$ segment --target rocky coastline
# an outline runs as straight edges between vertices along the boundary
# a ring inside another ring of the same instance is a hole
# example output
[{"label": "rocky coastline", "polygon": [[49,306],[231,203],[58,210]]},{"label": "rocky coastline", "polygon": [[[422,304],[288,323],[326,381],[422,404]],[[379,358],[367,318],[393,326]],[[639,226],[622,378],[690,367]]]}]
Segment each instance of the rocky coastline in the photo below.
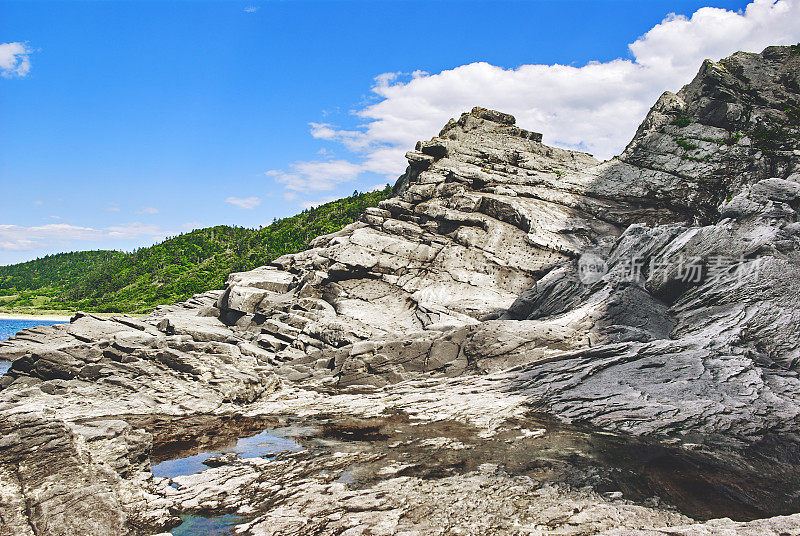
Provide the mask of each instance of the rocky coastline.
[{"label": "rocky coastline", "polygon": [[[800,135],[800,48],[774,47],[703,64],[695,79],[677,93],[662,94],[621,156],[608,161],[542,144],[542,135],[520,128],[509,114],[478,107],[449,122],[435,138],[417,143],[391,197],[340,232],[317,238],[310,249],[252,271],[230,275],[226,288],[157,310],[144,318],[75,315],[69,324],[29,329],[0,344],[0,358],[14,362],[0,381],[0,536],[165,534],[188,516],[231,517],[237,535],[607,535],[800,535]],[[245,458],[229,446],[266,430],[281,433],[300,448]],[[172,477],[154,477],[151,465],[211,451],[201,471]]]}]

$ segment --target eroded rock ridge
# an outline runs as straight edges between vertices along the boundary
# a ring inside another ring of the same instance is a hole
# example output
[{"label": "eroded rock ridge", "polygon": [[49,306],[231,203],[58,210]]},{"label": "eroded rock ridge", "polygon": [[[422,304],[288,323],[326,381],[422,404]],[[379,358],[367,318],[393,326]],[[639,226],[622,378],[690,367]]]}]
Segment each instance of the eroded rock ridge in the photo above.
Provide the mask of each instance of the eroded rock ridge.
[{"label": "eroded rock ridge", "polygon": [[[224,291],[213,291],[139,319],[78,314],[70,324],[27,330],[0,345],[0,356],[14,363],[0,382],[0,535],[155,534],[178,524],[178,515],[239,515],[239,534],[615,534],[799,534],[800,390],[800,49],[796,47],[769,47],[760,54],[738,53],[719,62],[707,61],[691,84],[658,100],[621,156],[602,163],[587,154],[543,145],[542,135],[519,128],[508,114],[476,107],[406,154],[410,165],[395,185],[395,195],[342,231],[316,239],[309,250],[277,259],[272,265],[232,275]],[[171,447],[191,453],[270,427],[290,430],[305,449],[268,458],[214,457],[202,473],[173,478],[153,478],[149,463]]]}]

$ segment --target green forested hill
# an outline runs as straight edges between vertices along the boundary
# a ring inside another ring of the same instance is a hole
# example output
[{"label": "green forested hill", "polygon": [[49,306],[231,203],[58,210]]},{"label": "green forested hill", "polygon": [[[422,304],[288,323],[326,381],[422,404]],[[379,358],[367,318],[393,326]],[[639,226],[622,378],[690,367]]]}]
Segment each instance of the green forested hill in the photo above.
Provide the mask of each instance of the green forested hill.
[{"label": "green forested hill", "polygon": [[336,231],[355,220],[367,208],[390,196],[391,188],[380,191],[358,194],[311,209],[295,216],[278,220],[260,229],[220,226],[196,230],[129,253],[110,251],[90,251],[58,254],[11,266],[0,266],[0,309],[22,311],[76,309],[101,312],[145,312],[160,304],[183,300],[195,293],[222,287],[230,272],[248,270],[268,263],[281,255],[306,249],[313,238]]}]

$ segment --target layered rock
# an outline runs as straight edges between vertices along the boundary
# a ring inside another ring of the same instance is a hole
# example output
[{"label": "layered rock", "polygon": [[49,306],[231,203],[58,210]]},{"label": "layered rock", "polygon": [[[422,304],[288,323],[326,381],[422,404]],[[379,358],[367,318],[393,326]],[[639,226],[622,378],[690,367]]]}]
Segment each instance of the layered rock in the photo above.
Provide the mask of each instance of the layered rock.
[{"label": "layered rock", "polygon": [[[719,62],[706,62],[689,86],[660,98],[620,157],[601,163],[587,154],[545,146],[540,135],[517,127],[512,116],[478,107],[448,123],[437,137],[417,144],[391,198],[342,231],[316,239],[308,251],[279,258],[270,266],[231,276],[225,288],[158,311],[143,319],[78,316],[68,325],[28,330],[0,345],[0,355],[15,362],[0,382],[0,479],[2,534],[149,534],[176,524],[175,514],[238,512],[247,517],[246,534],[515,534],[519,533],[614,534],[800,533],[798,515],[747,523],[750,518],[800,511],[795,486],[800,458],[800,336],[797,332],[800,253],[800,54],[797,47],[770,47],[760,54],[739,53]],[[326,447],[270,461],[222,457],[214,468],[170,483],[149,474],[149,456],[173,443],[202,443],[236,420],[287,419],[326,429],[333,414],[358,419],[340,452]],[[643,441],[636,452],[658,452],[693,476],[681,485],[650,460],[634,469],[650,486],[640,490],[617,473],[634,470],[598,453],[592,440],[569,446],[583,462],[517,451],[483,465],[477,461],[512,444],[560,440],[557,424],[531,429],[532,411],[618,439],[618,446]],[[433,422],[469,428],[456,438],[441,430],[424,437],[440,459],[393,447],[399,428],[412,438]],[[719,505],[704,512],[680,495],[696,484],[704,486]],[[700,519],[729,513],[740,520],[696,524],[668,507],[669,503]],[[354,466],[369,468],[358,487],[335,481]],[[600,483],[625,488],[604,496]],[[46,467],[60,462],[57,474],[48,477]]]}]

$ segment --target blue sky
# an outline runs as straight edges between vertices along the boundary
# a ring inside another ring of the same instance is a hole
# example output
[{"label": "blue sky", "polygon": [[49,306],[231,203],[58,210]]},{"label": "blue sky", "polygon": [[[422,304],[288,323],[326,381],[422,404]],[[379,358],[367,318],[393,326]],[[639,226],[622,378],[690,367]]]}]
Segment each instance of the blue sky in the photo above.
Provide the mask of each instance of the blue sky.
[{"label": "blue sky", "polygon": [[603,158],[615,154],[659,92],[687,83],[703,58],[779,41],[798,42],[796,1],[759,2],[760,13],[743,11],[748,2],[719,1],[436,1],[422,2],[379,0],[172,2],[29,1],[0,3],[0,264],[8,264],[59,251],[104,248],[128,250],[197,227],[226,224],[258,227],[314,204],[392,181],[405,165],[402,155],[416,139],[433,137],[447,118],[474,105],[495,106],[517,114],[521,126],[545,132],[545,142],[587,150]]}]

